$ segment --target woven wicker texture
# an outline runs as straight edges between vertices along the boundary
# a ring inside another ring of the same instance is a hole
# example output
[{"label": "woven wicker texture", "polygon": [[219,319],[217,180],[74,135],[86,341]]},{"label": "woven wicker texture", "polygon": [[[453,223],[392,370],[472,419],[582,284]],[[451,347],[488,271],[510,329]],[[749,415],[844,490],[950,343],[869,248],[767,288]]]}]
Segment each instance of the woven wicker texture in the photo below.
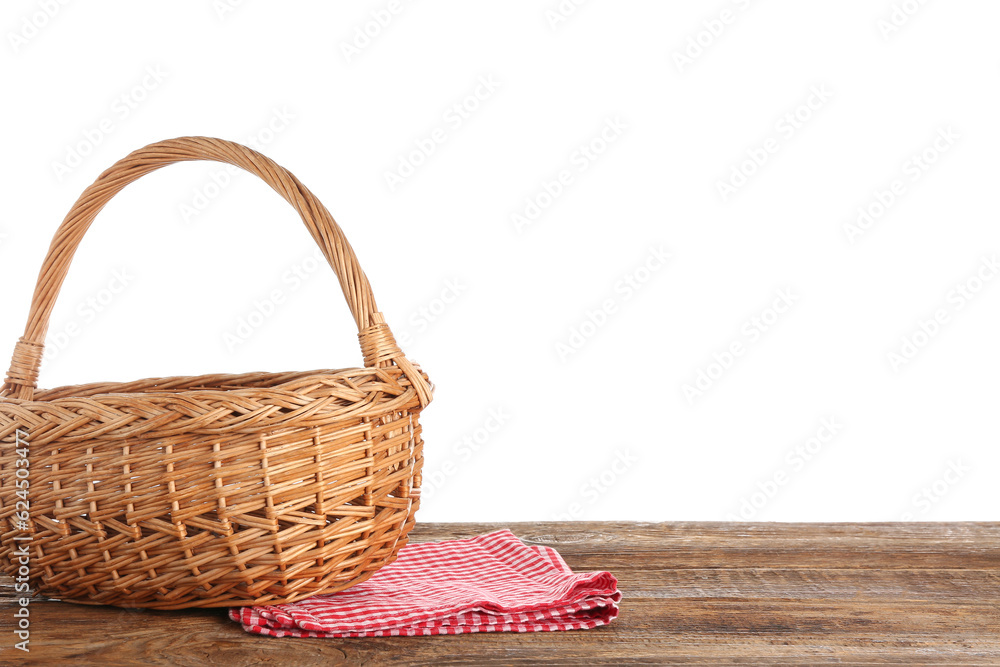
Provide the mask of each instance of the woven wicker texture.
[{"label": "woven wicker texture", "polygon": [[[186,137],[149,145],[115,164],[83,193],[58,229],[40,272],[24,334],[18,342],[0,396],[0,558],[4,572],[15,575],[19,567],[13,551],[29,543],[32,587],[48,595],[72,602],[167,609],[278,604],[351,587],[394,559],[406,540],[419,504],[422,439],[418,417],[433,395],[427,376],[403,355],[377,307],[368,281],[342,231],[325,207],[289,172],[250,148],[218,139]],[[165,165],[189,160],[212,160],[232,164],[259,176],[294,207],[335,271],[357,325],[365,367],[292,373],[258,373],[146,379],[128,383],[102,383],[37,390],[37,377],[50,315],[78,245],[102,207],[127,184]],[[30,515],[26,528],[19,523],[18,466],[25,466],[16,447],[19,431],[28,444]]]}]

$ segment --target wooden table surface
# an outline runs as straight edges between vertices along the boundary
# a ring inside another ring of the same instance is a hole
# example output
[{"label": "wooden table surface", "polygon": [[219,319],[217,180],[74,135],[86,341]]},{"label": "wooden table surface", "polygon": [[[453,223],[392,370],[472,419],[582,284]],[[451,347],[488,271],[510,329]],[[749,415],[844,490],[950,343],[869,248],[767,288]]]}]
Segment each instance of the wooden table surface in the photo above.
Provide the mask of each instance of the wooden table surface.
[{"label": "wooden table surface", "polygon": [[507,526],[528,543],[555,546],[576,571],[609,570],[618,577],[624,596],[619,617],[609,626],[587,631],[364,639],[276,639],[247,634],[220,610],[144,611],[40,601],[31,604],[31,653],[14,650],[12,581],[0,579],[0,665],[275,665],[392,664],[605,664],[620,663],[681,664],[1000,665],[1000,523],[791,524],[683,523],[532,523],[528,524],[422,524],[413,532],[414,541],[467,537]]}]

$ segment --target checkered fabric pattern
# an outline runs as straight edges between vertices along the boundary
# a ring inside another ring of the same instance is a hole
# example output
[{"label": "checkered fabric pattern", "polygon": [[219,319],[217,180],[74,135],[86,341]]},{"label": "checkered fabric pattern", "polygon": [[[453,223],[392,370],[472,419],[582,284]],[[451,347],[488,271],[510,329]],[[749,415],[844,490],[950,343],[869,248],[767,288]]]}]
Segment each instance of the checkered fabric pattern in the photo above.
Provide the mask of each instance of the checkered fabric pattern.
[{"label": "checkered fabric pattern", "polygon": [[620,596],[616,578],[607,572],[574,573],[552,547],[526,545],[507,529],[468,539],[412,544],[402,548],[396,561],[380,569],[368,580],[340,593],[315,596],[295,603],[230,609],[230,617],[248,632],[276,637],[365,637],[455,634],[482,632],[521,632],[587,629],[607,624],[617,616]]}]

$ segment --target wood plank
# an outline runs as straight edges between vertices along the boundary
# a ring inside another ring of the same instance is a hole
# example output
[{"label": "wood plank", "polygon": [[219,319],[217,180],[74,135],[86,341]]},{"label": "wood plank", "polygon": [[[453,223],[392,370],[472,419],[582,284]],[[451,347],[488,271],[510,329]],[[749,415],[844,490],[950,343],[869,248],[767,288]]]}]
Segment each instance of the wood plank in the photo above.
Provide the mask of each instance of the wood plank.
[{"label": "wood plank", "polygon": [[630,573],[619,571],[630,598],[752,599],[773,597],[778,591],[785,600],[846,599],[858,602],[874,600],[883,602],[941,600],[952,604],[977,603],[992,599],[1000,605],[1000,578],[997,573],[984,570],[897,570],[821,569],[718,569],[690,570],[646,569]]},{"label": "wood plank", "polygon": [[[580,556],[581,567],[596,569],[622,568],[652,559],[672,569],[717,567],[728,568],[737,560],[743,567],[921,569],[1000,569],[1000,523],[873,523],[869,524],[819,523],[780,524],[768,523],[689,522],[664,524],[646,523],[548,523],[506,525],[525,542],[554,546],[564,555]],[[444,534],[465,538],[484,531],[504,528],[504,524],[438,524],[423,531],[418,539],[445,539]],[[438,533],[439,526],[447,526],[447,533]],[[595,556],[605,565],[595,563]]]},{"label": "wood plank", "polygon": [[[517,664],[615,664],[623,661],[656,664],[928,664],[1000,665],[1000,523],[908,524],[537,523],[508,525],[525,542],[555,546],[574,569],[609,569],[618,577],[625,596],[620,617],[610,626],[583,632],[467,635],[454,637],[358,639],[277,639],[248,635],[221,610],[151,611],[75,605],[41,600],[31,604],[32,653],[14,652],[12,626],[15,605],[11,581],[0,581],[0,664],[144,665]],[[504,527],[497,524],[421,524],[413,533],[414,542],[465,537]]]},{"label": "wood plank", "polygon": [[[398,664],[477,664],[613,662],[622,658],[657,660],[736,658],[792,662],[836,657],[842,664],[847,656],[875,663],[928,663],[996,664],[1000,654],[1000,622],[995,605],[973,605],[849,603],[717,600],[629,600],[623,604],[622,617],[610,627],[586,632],[472,635],[456,637],[333,640],[264,638],[245,634],[217,611],[147,612],[46,603],[33,622],[45,628],[45,648],[31,653],[34,664],[104,664],[108,665],[161,664],[278,664],[294,655],[294,664],[382,661]],[[48,610],[57,604],[71,610]]]}]

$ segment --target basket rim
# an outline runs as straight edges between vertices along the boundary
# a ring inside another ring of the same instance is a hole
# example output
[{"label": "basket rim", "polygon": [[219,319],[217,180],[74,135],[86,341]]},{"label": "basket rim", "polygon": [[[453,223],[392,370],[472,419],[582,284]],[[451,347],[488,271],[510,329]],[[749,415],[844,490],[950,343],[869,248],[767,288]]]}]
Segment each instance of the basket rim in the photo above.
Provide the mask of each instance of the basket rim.
[{"label": "basket rim", "polygon": [[[47,445],[54,442],[77,445],[99,438],[164,438],[186,433],[217,437],[224,434],[277,433],[289,428],[307,428],[345,420],[375,419],[400,411],[421,412],[422,406],[417,390],[404,372],[397,366],[343,369],[332,372],[310,371],[287,374],[277,373],[252,373],[233,375],[181,376],[175,379],[183,387],[209,379],[263,380],[288,377],[289,381],[269,387],[250,386],[240,389],[187,388],[174,391],[132,392],[101,392],[103,388],[145,386],[150,380],[166,382],[172,378],[156,378],[130,383],[69,385],[64,393],[48,400],[0,398],[0,435],[6,438],[19,428],[42,428],[31,436],[33,445]],[[95,391],[90,395],[80,395],[84,387]],[[51,396],[58,390],[47,390]]]},{"label": "basket rim", "polygon": [[[303,385],[304,381],[327,380],[340,380],[362,376],[377,376],[388,382],[395,382],[391,376],[399,375],[408,380],[397,366],[383,368],[359,367],[278,372],[264,371],[237,373],[218,373],[189,376],[181,375],[145,378],[129,381],[112,381],[65,385],[52,388],[36,390],[35,398],[28,400],[0,395],[0,404],[14,405],[25,408],[40,404],[57,405],[69,402],[76,403],[81,400],[99,402],[103,399],[121,399],[130,398],[153,402],[165,398],[204,397],[211,394],[238,397],[270,392],[277,394],[287,391],[289,386]],[[158,385],[177,385],[185,388],[173,390],[168,386],[162,389],[126,391],[113,391],[115,387],[127,388]],[[232,383],[233,387],[210,386]],[[411,387],[407,387],[407,392],[414,391]]]}]

